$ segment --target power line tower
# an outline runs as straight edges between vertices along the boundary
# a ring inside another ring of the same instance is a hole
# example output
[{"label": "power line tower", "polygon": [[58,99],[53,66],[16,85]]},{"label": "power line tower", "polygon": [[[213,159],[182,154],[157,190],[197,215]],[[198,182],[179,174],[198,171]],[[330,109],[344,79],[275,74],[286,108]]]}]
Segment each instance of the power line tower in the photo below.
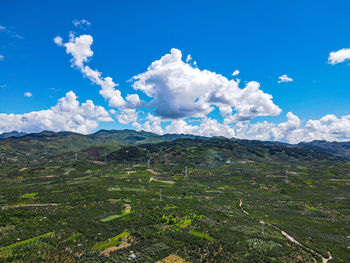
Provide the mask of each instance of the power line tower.
[{"label": "power line tower", "polygon": [[79,154],[75,153],[75,161],[79,160],[78,159],[78,155]]},{"label": "power line tower", "polygon": [[189,168],[185,167],[185,177],[188,177],[188,169]]},{"label": "power line tower", "polygon": [[286,170],[285,175],[285,184],[289,184],[288,175],[288,170]]},{"label": "power line tower", "polygon": [[150,159],[147,160],[147,166],[149,170],[150,167]]},{"label": "power line tower", "polygon": [[260,221],[260,223],[262,227],[262,228],[261,232],[263,237],[264,237],[264,228],[265,222],[264,221]]}]

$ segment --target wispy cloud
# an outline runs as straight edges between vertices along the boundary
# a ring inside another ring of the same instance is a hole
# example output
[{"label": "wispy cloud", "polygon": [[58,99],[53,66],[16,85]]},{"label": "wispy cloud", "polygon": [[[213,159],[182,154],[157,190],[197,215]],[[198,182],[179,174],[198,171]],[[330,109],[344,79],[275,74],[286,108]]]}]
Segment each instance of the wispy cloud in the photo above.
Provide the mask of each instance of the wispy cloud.
[{"label": "wispy cloud", "polygon": [[232,74],[232,76],[236,76],[239,75],[240,71],[239,70],[235,70]]},{"label": "wispy cloud", "polygon": [[32,97],[32,93],[30,92],[25,92],[24,95],[26,97]]},{"label": "wispy cloud", "polygon": [[3,32],[11,36],[12,37],[14,37],[20,39],[24,39],[24,37],[14,31],[9,29],[6,27],[2,25],[0,25],[0,32]]},{"label": "wispy cloud", "polygon": [[293,79],[289,77],[285,74],[284,75],[277,77],[279,78],[278,83],[293,82]]},{"label": "wispy cloud", "polygon": [[4,60],[5,57],[3,57],[5,56],[0,54],[0,61]]},{"label": "wispy cloud", "polygon": [[73,20],[72,22],[75,27],[78,28],[84,29],[84,30],[89,28],[91,25],[91,24],[88,20],[84,19],[80,19],[82,20]]},{"label": "wispy cloud", "polygon": [[126,101],[122,96],[120,90],[115,88],[119,85],[114,82],[111,77],[101,77],[102,73],[97,70],[93,70],[87,65],[85,65],[93,55],[94,53],[91,48],[93,41],[93,36],[84,34],[76,38],[71,32],[69,42],[63,43],[62,37],[58,36],[54,37],[54,41],[58,46],[62,46],[66,48],[66,53],[73,55],[71,60],[72,66],[77,67],[81,71],[83,75],[87,77],[94,83],[101,86],[100,94],[109,101],[109,106],[117,108],[120,110],[128,108],[139,108],[143,106],[144,102],[140,100],[138,94],[130,94],[126,97]]}]

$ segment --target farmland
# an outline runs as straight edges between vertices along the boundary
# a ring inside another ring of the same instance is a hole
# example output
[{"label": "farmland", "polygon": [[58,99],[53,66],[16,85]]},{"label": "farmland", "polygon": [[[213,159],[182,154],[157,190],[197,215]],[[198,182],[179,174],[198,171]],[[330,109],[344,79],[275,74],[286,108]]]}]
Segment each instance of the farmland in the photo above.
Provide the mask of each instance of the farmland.
[{"label": "farmland", "polygon": [[[337,158],[313,151],[302,151],[279,146],[247,148],[219,138],[215,142],[190,139],[125,146],[109,144],[99,148],[99,155],[89,156],[83,154],[84,150],[74,149],[80,154],[77,160],[59,147],[55,155],[45,155],[45,161],[8,161],[0,167],[0,245],[0,262],[172,262],[256,262],[322,262],[322,257],[330,262],[350,262],[350,186],[349,179],[350,163],[345,159]],[[16,148],[11,148],[11,154],[16,153]],[[283,151],[277,151],[275,147],[282,147]],[[39,159],[34,151],[32,158]]]}]

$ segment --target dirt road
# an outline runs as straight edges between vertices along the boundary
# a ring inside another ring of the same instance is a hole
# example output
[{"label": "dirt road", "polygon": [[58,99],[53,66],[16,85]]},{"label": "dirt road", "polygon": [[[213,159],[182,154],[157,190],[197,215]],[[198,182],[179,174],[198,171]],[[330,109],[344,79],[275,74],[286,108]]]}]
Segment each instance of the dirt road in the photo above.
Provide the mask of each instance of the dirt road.
[{"label": "dirt road", "polygon": [[[287,239],[291,242],[299,246],[308,252],[314,255],[322,258],[322,263],[328,263],[328,261],[332,259],[332,255],[328,251],[329,257],[327,258],[323,257],[321,254],[307,247],[298,241],[293,237],[278,227],[277,226],[266,223],[269,226],[277,230]],[[240,203],[239,205],[242,210],[245,214],[249,215],[249,213],[243,209],[245,208],[242,207],[243,203],[243,201],[244,200],[240,199]]]},{"label": "dirt road", "polygon": [[55,206],[59,205],[56,203],[49,203],[47,204],[24,204],[16,205],[2,206],[1,209],[4,210],[12,208],[27,207],[36,207],[51,206]]}]

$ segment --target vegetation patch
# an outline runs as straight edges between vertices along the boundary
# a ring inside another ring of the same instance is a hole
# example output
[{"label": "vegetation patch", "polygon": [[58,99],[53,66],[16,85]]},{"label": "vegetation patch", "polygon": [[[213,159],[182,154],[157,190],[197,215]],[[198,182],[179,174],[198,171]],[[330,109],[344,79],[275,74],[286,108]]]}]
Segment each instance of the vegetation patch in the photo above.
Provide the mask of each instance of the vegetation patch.
[{"label": "vegetation patch", "polygon": [[253,238],[255,239],[250,239],[246,241],[248,244],[250,248],[252,248],[265,252],[272,250],[272,249],[282,247],[281,244],[278,243],[270,240],[271,241],[266,241],[261,239]]},{"label": "vegetation patch", "polygon": [[40,239],[48,237],[52,237],[54,234],[54,232],[48,232],[50,233],[43,234],[32,238],[15,243],[4,247],[0,247],[0,252],[2,256],[5,256],[12,252],[11,251],[11,250],[24,246],[28,246],[39,241]]},{"label": "vegetation patch", "polygon": [[115,219],[124,217],[125,216],[131,213],[131,207],[128,203],[127,205],[126,203],[125,208],[122,214],[116,215],[112,215],[107,217],[100,220],[100,222],[108,222]]},{"label": "vegetation patch", "polygon": [[215,241],[215,239],[204,233],[195,231],[194,230],[190,230],[189,232],[190,234],[195,236],[198,237],[206,239],[209,241]]},{"label": "vegetation patch", "polygon": [[122,243],[121,239],[130,235],[130,233],[126,232],[122,232],[122,233],[105,241],[104,241],[97,243],[93,246],[93,250],[96,251],[98,251],[106,249],[113,246],[119,245]]},{"label": "vegetation patch", "polygon": [[31,199],[37,196],[38,195],[37,191],[36,193],[26,193],[22,195],[21,196],[22,199]]},{"label": "vegetation patch", "polygon": [[77,233],[75,234],[74,234],[71,236],[66,239],[68,240],[75,240],[83,235],[81,234],[83,233]]}]

